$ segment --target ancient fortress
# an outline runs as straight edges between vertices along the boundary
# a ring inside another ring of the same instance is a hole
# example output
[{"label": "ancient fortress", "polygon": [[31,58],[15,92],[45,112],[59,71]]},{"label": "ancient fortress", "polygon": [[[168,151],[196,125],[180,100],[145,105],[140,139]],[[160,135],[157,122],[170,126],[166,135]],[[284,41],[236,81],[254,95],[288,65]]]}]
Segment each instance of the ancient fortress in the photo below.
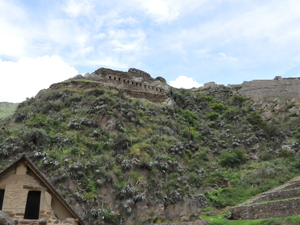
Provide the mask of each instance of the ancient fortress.
[{"label": "ancient fortress", "polygon": [[86,74],[85,77],[92,80],[102,81],[108,83],[118,86],[120,88],[149,92],[159,94],[164,94],[169,91],[169,87],[167,84],[165,79],[161,77],[158,77],[154,79],[147,73],[143,71],[134,68],[130,68],[127,72],[118,71],[110,69],[105,68],[101,68],[90,74]]},{"label": "ancient fortress", "polygon": [[[82,75],[78,75],[66,81],[68,82],[67,86],[75,86],[79,88],[96,88],[96,87],[113,90],[122,91],[126,94],[132,97],[139,98],[143,98],[153,102],[160,103],[166,102],[169,98],[171,87],[167,84],[165,79],[161,77],[153,78],[147,73],[143,71],[134,68],[130,68],[127,72],[119,71],[105,68],[101,68],[90,74],[88,73],[83,76]],[[58,88],[67,83],[65,82],[51,85],[50,88]],[[85,80],[97,81],[93,83],[89,82],[84,83],[84,79]],[[82,80],[82,82],[79,81]]]}]

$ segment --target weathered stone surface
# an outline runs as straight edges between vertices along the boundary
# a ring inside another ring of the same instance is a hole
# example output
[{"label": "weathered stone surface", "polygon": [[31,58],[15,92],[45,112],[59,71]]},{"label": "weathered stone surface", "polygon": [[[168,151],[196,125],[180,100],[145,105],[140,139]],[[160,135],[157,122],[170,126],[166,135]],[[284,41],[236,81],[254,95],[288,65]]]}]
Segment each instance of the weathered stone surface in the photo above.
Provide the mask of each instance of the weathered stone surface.
[{"label": "weathered stone surface", "polygon": [[261,197],[253,201],[253,203],[257,203],[267,201],[273,201],[283,199],[291,198],[300,197],[300,189],[298,188],[299,189],[284,190],[286,191],[271,192],[263,194]]},{"label": "weathered stone surface", "polygon": [[12,218],[11,218],[6,214],[2,211],[0,209],[0,225],[13,225],[15,224]]},{"label": "weathered stone surface", "polygon": [[183,200],[171,205],[168,205],[165,210],[165,216],[167,220],[177,220],[185,222],[199,219],[200,212],[200,208],[204,208],[207,207],[207,203],[205,199],[202,195],[192,198],[184,198]]},{"label": "weathered stone surface", "polygon": [[263,219],[268,218],[277,218],[298,215],[300,214],[300,191],[299,187],[300,181],[300,177],[296,177],[291,181],[266,192],[254,198],[248,200],[242,204],[238,206],[233,208],[232,213],[232,219],[241,220]]},{"label": "weathered stone surface", "polygon": [[[183,224],[192,225],[205,225],[205,223],[201,223],[204,221],[200,221],[200,209],[209,206],[204,196],[200,195],[196,195],[189,198],[185,198],[181,201],[174,204],[171,204],[165,207],[164,202],[156,200],[155,201],[151,201],[146,204],[145,202],[139,202],[136,209],[131,215],[126,224],[133,224],[137,221],[143,224],[152,223],[157,223],[157,221],[162,221],[166,220],[173,221],[179,221]],[[186,222],[190,222],[195,221],[194,223],[183,223]]]},{"label": "weathered stone surface", "polygon": [[296,78],[283,78],[285,79],[273,80],[259,80],[247,81],[240,85],[237,85],[241,87],[237,92],[246,96],[250,97],[256,102],[265,98],[282,98],[284,99],[295,98],[295,95],[298,103],[300,100],[300,79]]},{"label": "weathered stone surface", "polygon": [[235,220],[253,220],[257,219],[274,218],[278,218],[299,215],[300,213],[300,199],[290,199],[292,200],[287,200],[271,202],[259,204],[247,205],[237,207],[233,208],[232,213],[232,218]]}]

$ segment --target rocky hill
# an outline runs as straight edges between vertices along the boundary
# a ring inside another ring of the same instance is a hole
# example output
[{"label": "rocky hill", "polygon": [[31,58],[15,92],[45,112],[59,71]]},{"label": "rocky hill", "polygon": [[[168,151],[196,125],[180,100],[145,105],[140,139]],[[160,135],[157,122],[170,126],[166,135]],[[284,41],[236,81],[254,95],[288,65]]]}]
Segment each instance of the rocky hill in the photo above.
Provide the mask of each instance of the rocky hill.
[{"label": "rocky hill", "polygon": [[[300,139],[298,100],[297,88],[290,88],[299,81],[289,85],[289,90],[293,89],[295,94],[279,95],[274,91],[274,96],[269,96],[270,91],[265,91],[263,87],[248,88],[249,83],[231,86],[218,85],[211,83],[197,89],[176,89],[168,86],[163,78],[159,77],[155,79],[145,72],[134,69],[124,72],[101,68],[90,74],[80,75],[66,81],[52,85],[49,89],[41,90],[36,97],[27,100],[19,105],[13,116],[0,120],[0,156],[2,169],[17,155],[25,152],[88,224],[145,224],[176,221],[186,222],[195,221],[201,225],[201,209],[212,205],[216,210],[241,203],[250,197],[281,184],[300,173],[299,156],[298,152]],[[281,80],[269,81],[281,88],[278,93],[282,93]]]}]

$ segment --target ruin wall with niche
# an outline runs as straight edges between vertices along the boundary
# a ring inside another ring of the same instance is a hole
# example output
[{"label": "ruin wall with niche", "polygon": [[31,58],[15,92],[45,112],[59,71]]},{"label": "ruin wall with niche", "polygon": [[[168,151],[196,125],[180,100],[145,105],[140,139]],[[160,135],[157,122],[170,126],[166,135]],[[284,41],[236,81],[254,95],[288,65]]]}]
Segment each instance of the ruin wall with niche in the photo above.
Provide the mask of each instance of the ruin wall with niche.
[{"label": "ruin wall with niche", "polygon": [[147,73],[143,71],[137,69],[131,68],[126,72],[118,71],[110,69],[105,68],[101,68],[92,73],[84,76],[89,79],[103,82],[108,84],[112,84],[119,89],[123,89],[134,90],[144,92],[154,93],[156,94],[165,95],[169,92],[170,88],[166,83],[165,79],[161,77],[158,77],[154,79]]}]

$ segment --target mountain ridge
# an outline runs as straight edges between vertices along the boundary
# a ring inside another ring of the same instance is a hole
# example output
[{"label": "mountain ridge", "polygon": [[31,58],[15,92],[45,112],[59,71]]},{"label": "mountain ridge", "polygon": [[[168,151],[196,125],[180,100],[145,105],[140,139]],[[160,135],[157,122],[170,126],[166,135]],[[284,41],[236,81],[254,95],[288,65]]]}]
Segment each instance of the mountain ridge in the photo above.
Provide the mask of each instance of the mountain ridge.
[{"label": "mountain ridge", "polygon": [[[244,201],[249,197],[281,184],[299,173],[298,155],[300,133],[298,105],[288,97],[254,102],[243,90],[243,86],[227,86],[211,83],[201,88],[187,90],[172,88],[165,83],[162,78],[150,80],[148,75],[141,72],[143,79],[148,79],[144,86],[139,74],[133,74],[134,79],[130,80],[132,88],[131,94],[124,85],[115,85],[129,80],[125,72],[114,72],[104,69],[94,75],[98,80],[94,80],[81,76],[52,85],[48,89],[42,90],[36,96],[20,103],[13,116],[0,120],[0,156],[3,163],[1,168],[18,154],[26,153],[46,175],[62,195],[73,205],[76,212],[89,224],[133,224],[156,223],[167,221],[179,221],[183,222],[201,220],[200,210],[210,205],[217,209],[235,205]],[[150,93],[147,97],[141,97],[141,93]],[[274,109],[270,103],[281,106]]]}]

